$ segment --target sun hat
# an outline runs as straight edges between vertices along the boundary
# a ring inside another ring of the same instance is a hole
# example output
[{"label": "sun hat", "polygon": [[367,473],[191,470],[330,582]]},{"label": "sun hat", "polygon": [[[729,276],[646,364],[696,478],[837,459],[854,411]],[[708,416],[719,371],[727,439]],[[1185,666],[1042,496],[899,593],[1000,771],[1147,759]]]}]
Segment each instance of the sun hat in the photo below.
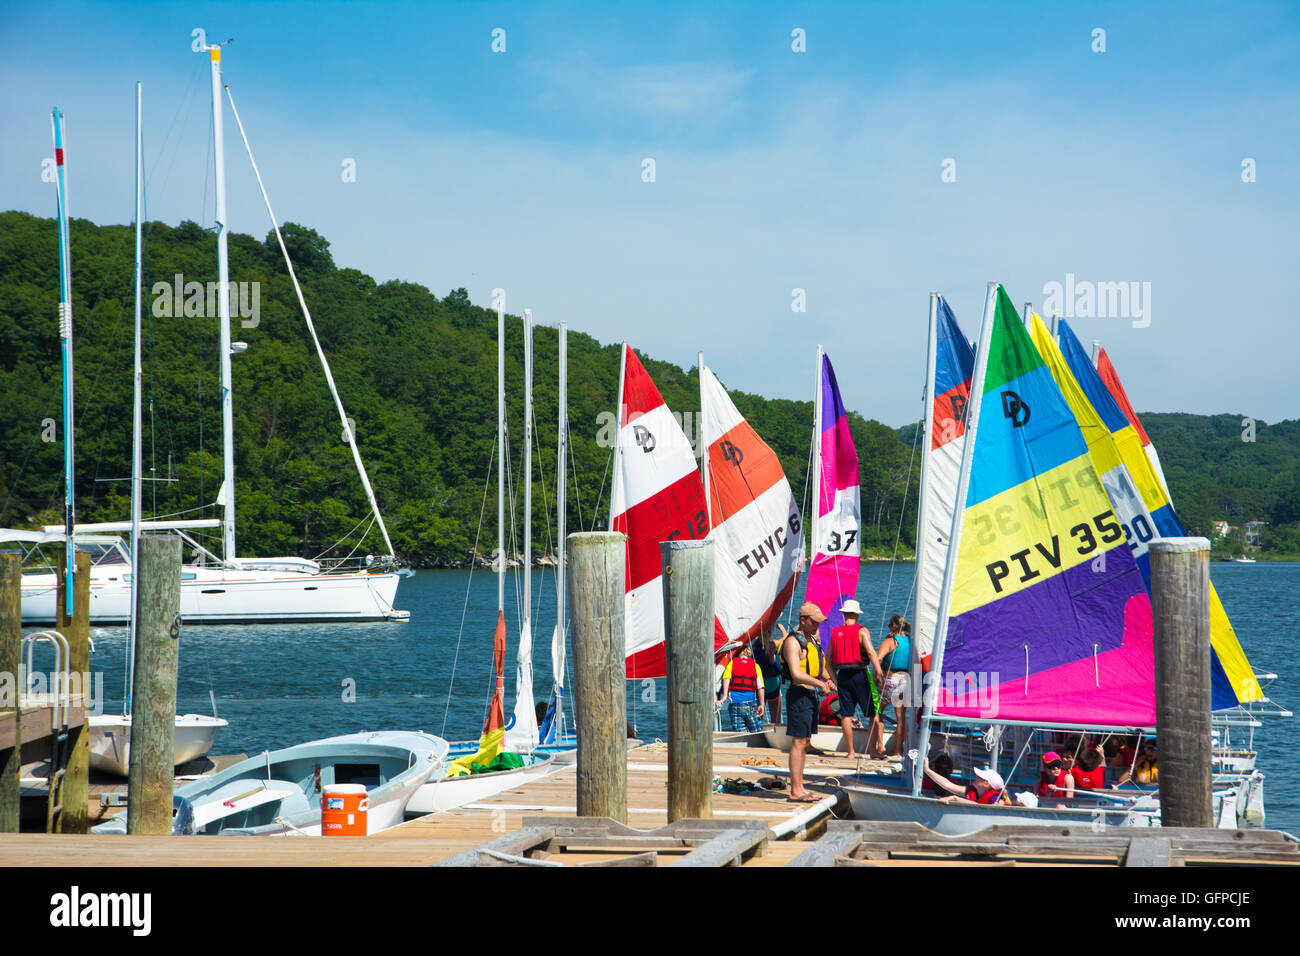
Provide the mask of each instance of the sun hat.
[{"label": "sun hat", "polygon": [[814,602],[805,602],[801,607],[799,613],[800,617],[807,616],[813,619],[815,622],[820,623],[826,620],[826,616]]},{"label": "sun hat", "polygon": [[851,599],[843,603],[842,609],[842,613],[847,614],[855,614],[861,616],[862,611],[859,603],[855,599]]},{"label": "sun hat", "polygon": [[1016,802],[1025,807],[1031,808],[1035,808],[1039,806],[1038,797],[1033,793],[1029,791],[1024,791],[1016,795]]},{"label": "sun hat", "polygon": [[990,785],[993,789],[1000,790],[1004,789],[1005,785],[1003,779],[999,773],[989,768],[975,768],[973,772],[979,778],[983,780]]}]

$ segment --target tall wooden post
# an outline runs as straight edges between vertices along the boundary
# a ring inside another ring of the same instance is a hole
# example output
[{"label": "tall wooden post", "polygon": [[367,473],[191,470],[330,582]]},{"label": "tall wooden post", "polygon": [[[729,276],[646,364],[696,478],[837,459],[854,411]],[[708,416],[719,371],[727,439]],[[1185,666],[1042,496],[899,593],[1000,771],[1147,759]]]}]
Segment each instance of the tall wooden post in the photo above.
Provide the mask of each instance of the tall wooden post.
[{"label": "tall wooden post", "polygon": [[21,560],[13,555],[0,555],[0,720],[7,724],[12,720],[13,746],[0,748],[0,832],[18,832],[20,820],[21,717],[17,706],[22,687],[19,679],[21,666]]},{"label": "tall wooden post", "polygon": [[626,714],[624,601],[626,535],[615,532],[572,533],[568,538],[570,616],[574,666],[574,703],[578,737],[576,815],[608,817],[625,824],[627,820]]},{"label": "tall wooden post", "polygon": [[714,616],[714,558],[712,541],[671,541],[661,543],[668,706],[668,823],[682,819],[711,817],[713,758],[712,735],[714,708],[713,678]]},{"label": "tall wooden post", "polygon": [[[59,818],[59,831],[69,833],[88,833],[89,769],[89,745],[90,741],[89,710],[84,709],[82,722],[70,728],[64,753],[66,768],[60,792],[60,802],[63,808]],[[74,576],[74,613],[71,622],[64,623],[64,603],[59,600],[60,631],[69,642],[70,657],[67,674],[74,690],[79,690],[88,709],[90,692],[89,637],[89,615],[91,555],[79,552],[75,555]]]},{"label": "tall wooden post", "polygon": [[1154,643],[1160,807],[1162,826],[1212,827],[1210,644],[1209,607],[1209,543],[1205,538],[1170,538],[1150,544],[1150,556]]},{"label": "tall wooden post", "polygon": [[137,628],[133,680],[128,789],[128,832],[134,834],[170,834],[172,825],[173,765],[180,621],[179,616],[181,541],[177,536],[142,535],[139,540],[138,580],[135,585]]}]

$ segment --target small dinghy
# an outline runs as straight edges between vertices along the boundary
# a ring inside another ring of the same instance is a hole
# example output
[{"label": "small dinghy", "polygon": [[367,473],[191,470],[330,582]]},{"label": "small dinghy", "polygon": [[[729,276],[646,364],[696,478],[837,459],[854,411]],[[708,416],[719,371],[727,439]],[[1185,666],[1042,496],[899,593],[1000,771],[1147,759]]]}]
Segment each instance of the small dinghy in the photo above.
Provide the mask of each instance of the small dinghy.
[{"label": "small dinghy", "polygon": [[[88,718],[91,731],[89,766],[93,769],[123,777],[129,776],[131,716],[93,715]],[[229,723],[224,719],[196,714],[186,714],[175,717],[174,767],[205,756],[214,744],[217,733]]]},{"label": "small dinghy", "polygon": [[[409,799],[431,776],[442,772],[449,744],[438,736],[414,732],[386,731],[343,735],[262,754],[243,761],[219,773],[175,789],[175,795],[190,803],[195,834],[283,835],[290,834],[321,835],[322,792],[340,785],[363,785],[366,789],[367,833],[372,834],[401,822]],[[94,832],[126,832],[124,815],[94,828]]]}]

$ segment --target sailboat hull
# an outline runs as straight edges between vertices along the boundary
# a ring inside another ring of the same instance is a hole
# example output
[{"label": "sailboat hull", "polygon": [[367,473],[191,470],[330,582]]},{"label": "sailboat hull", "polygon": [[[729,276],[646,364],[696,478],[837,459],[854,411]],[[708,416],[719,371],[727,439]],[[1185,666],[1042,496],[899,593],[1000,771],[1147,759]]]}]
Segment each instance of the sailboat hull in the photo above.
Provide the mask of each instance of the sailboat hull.
[{"label": "sailboat hull", "polygon": [[987,806],[957,803],[948,804],[931,797],[915,797],[908,794],[873,788],[848,786],[841,788],[848,794],[856,819],[895,822],[916,822],[937,833],[953,836],[969,835],[993,825],[1058,826],[1156,826],[1156,819],[1152,813],[1133,812],[1126,809],[1025,807],[1021,806]]},{"label": "sailboat hull", "polygon": [[[399,579],[398,573],[318,574],[263,570],[228,569],[187,566],[182,569],[180,614],[185,624],[223,624],[406,620],[410,613],[393,608]],[[90,593],[90,623],[102,626],[128,622],[132,589],[122,567],[109,565],[93,568]],[[24,625],[52,624],[55,620],[56,582],[54,574],[24,574],[22,584],[22,617]]]},{"label": "sailboat hull", "polygon": [[533,762],[515,769],[430,780],[422,785],[406,804],[406,815],[420,815],[452,809],[479,801],[548,775],[559,768],[559,763],[554,755],[533,754],[530,758]]},{"label": "sailboat hull", "polygon": [[[91,731],[89,760],[92,769],[124,777],[129,776],[131,716],[96,715],[89,718]],[[188,714],[176,716],[174,746],[174,767],[206,755],[214,744],[217,733],[229,724],[226,720],[202,715]]]}]

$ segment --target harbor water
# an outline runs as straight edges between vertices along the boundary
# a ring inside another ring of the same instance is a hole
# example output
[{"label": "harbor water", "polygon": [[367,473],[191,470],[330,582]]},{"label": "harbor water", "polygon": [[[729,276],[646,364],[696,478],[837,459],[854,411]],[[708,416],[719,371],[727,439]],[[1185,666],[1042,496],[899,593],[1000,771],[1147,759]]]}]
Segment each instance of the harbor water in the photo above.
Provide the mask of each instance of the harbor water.
[{"label": "harbor water", "polygon": [[[409,623],[310,625],[191,626],[182,628],[178,704],[179,712],[210,713],[214,697],[219,715],[231,723],[218,737],[213,753],[255,753],[337,734],[378,729],[424,730],[453,739],[475,738],[482,726],[491,687],[491,650],[496,611],[496,580],[490,572],[423,571],[401,581],[396,605],[411,612]],[[1290,710],[1300,703],[1300,667],[1293,649],[1300,632],[1300,604],[1287,596],[1300,594],[1300,563],[1259,563],[1251,565],[1213,563],[1212,578],[1241,642],[1256,669],[1280,675],[1265,693]],[[1290,771],[1291,757],[1300,751],[1300,721],[1266,717],[1254,737],[1259,769],[1265,773],[1266,825],[1300,834],[1300,781]],[[862,621],[879,641],[882,621],[895,612],[911,615],[909,601],[914,565],[863,564],[857,596],[864,609]],[[554,627],[555,571],[533,570],[534,695],[546,701],[551,689],[551,640]],[[121,711],[124,688],[126,628],[92,628],[92,671],[103,671],[104,711]],[[628,682],[628,716],[639,738],[666,738],[667,723],[664,680]],[[523,572],[507,574],[506,712],[514,708],[519,621],[514,596]]]}]

